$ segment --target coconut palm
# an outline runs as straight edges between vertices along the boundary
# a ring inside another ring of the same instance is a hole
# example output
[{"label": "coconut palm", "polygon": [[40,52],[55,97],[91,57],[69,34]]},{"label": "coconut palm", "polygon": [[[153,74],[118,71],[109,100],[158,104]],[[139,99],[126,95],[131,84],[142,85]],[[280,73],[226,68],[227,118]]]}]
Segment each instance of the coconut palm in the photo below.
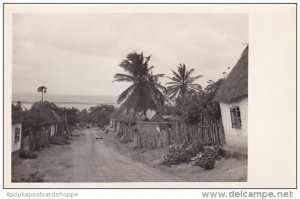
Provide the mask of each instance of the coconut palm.
[{"label": "coconut palm", "polygon": [[188,96],[189,95],[195,93],[200,92],[202,88],[199,84],[195,84],[194,81],[202,77],[202,75],[197,76],[193,77],[191,75],[195,70],[196,69],[192,69],[188,70],[185,64],[179,64],[178,68],[178,72],[176,72],[172,70],[174,77],[168,77],[168,78],[173,81],[167,83],[168,87],[167,88],[167,92],[170,99],[174,100],[176,99],[178,105],[182,108],[184,105]]},{"label": "coconut palm", "polygon": [[41,87],[38,87],[37,91],[42,93],[42,96],[41,101],[43,101],[43,94],[47,92],[47,87],[43,86],[39,86]]},{"label": "coconut palm", "polygon": [[166,89],[162,86],[158,80],[159,78],[164,76],[164,74],[154,74],[150,71],[155,67],[153,66],[149,67],[148,64],[151,57],[152,56],[144,57],[142,52],[141,54],[135,53],[131,53],[118,65],[122,68],[128,73],[126,74],[116,73],[114,76],[115,81],[124,81],[132,83],[126,90],[122,92],[118,98],[118,103],[123,103],[127,110],[133,110],[134,114],[137,112],[141,112],[145,115],[147,110],[159,110],[162,105],[164,104],[165,98],[162,91]]}]

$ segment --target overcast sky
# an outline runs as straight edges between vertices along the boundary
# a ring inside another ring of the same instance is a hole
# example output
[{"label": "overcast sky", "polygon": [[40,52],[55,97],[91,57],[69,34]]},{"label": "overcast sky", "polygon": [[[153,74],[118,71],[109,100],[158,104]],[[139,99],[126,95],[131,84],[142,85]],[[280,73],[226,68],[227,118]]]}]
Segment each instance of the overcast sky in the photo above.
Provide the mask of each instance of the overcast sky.
[{"label": "overcast sky", "polygon": [[[43,85],[48,87],[48,93],[59,94],[111,95],[118,95],[129,85],[126,83],[112,82],[114,74],[118,72],[123,73],[122,69],[118,65],[127,54],[133,52],[144,52],[144,55],[151,55],[150,65],[155,65],[153,73],[163,73],[171,77],[171,69],[175,70],[179,63],[185,63],[187,67],[196,69],[194,75],[205,75],[197,83],[205,87],[208,80],[217,80],[228,67],[233,67],[248,42],[248,16],[243,14],[118,14],[16,14],[13,19],[13,93],[31,93],[36,92],[37,87]],[[163,83],[168,80],[164,78]]]}]

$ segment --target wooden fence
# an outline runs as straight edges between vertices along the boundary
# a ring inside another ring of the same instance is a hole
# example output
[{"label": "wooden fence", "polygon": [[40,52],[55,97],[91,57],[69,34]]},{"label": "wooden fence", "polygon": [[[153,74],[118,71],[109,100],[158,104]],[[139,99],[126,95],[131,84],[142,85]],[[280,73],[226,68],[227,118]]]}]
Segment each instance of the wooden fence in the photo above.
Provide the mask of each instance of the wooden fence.
[{"label": "wooden fence", "polygon": [[224,129],[222,123],[190,124],[183,123],[178,121],[175,121],[171,124],[168,138],[169,140],[169,144],[188,142],[192,143],[200,140],[209,138],[210,140],[211,138],[214,143],[222,146],[222,145],[226,144]]},{"label": "wooden fence", "polygon": [[171,122],[159,122],[161,123],[153,122],[137,122],[136,130],[133,135],[133,139],[135,147],[150,148],[158,148],[168,146],[172,144],[180,144],[185,142],[194,143],[200,141],[204,139],[211,139],[214,144],[222,145],[226,144],[224,131],[222,123],[214,123],[210,122],[194,124],[188,124],[178,121],[173,121]]}]

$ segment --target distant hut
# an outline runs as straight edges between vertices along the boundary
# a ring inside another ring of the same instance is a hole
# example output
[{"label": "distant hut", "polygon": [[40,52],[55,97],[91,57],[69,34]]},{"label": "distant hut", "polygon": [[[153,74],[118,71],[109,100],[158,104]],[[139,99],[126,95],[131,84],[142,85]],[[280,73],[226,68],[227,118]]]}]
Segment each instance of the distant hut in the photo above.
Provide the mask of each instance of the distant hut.
[{"label": "distant hut", "polygon": [[123,108],[124,107],[120,107],[118,108],[117,108],[111,113],[110,118],[110,126],[114,129],[112,130],[117,131],[117,119],[118,115],[122,112]]},{"label": "distant hut", "polygon": [[124,108],[118,115],[116,119],[117,123],[117,134],[120,138],[121,136],[121,141],[125,143],[128,142],[132,142],[134,137],[134,133],[136,130],[136,124],[138,121],[142,121],[146,119],[144,118],[147,118],[139,113],[135,113],[135,115],[133,110],[128,110]]},{"label": "distant hut", "polygon": [[12,105],[12,135],[11,140],[12,152],[15,152],[20,150],[22,137],[22,125],[23,119],[22,114],[20,110],[18,110],[16,106]]},{"label": "distant hut", "polygon": [[[157,143],[162,141],[159,134],[165,133],[161,132],[162,124],[165,126],[166,122],[158,111],[151,110],[147,110],[145,115],[138,112],[134,113],[133,109],[128,110],[123,106],[119,107],[121,108],[116,109],[113,113],[110,118],[112,123],[112,126],[115,130],[122,143],[134,142],[133,146],[139,147],[143,147],[152,145],[153,144],[148,144],[144,142],[145,138],[148,140],[145,142],[152,142],[148,139],[149,135],[154,136],[158,136],[159,138],[155,137],[155,139],[151,141],[156,142],[156,138],[158,139]],[[164,144],[155,144],[161,146]]]},{"label": "distant hut", "polygon": [[248,126],[248,45],[244,50],[240,58],[226,79],[223,83],[218,90],[214,100],[220,103],[221,112],[222,116],[222,120],[225,132],[226,140],[227,145],[243,148],[247,148]]},{"label": "distant hut", "polygon": [[30,138],[31,146],[31,150],[43,148],[50,145],[50,138],[55,135],[59,134],[63,129],[63,121],[60,117],[56,112],[55,110],[57,107],[53,104],[47,101],[41,101],[33,104],[31,108],[27,113],[27,118],[26,122],[27,122],[26,126],[28,126],[32,131],[32,138]]}]

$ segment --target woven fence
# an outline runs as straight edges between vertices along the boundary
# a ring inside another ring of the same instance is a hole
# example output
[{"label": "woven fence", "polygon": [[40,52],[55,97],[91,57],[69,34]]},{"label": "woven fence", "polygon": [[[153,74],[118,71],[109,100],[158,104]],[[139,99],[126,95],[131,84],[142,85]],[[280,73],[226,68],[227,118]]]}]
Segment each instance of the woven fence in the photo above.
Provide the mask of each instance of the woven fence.
[{"label": "woven fence", "polygon": [[188,142],[192,143],[205,139],[210,139],[212,140],[214,144],[223,145],[226,143],[224,129],[222,124],[220,123],[195,124],[188,124],[175,121],[176,122],[172,122],[172,123],[169,135],[169,143],[171,144]]},{"label": "woven fence", "polygon": [[192,143],[206,139],[211,139],[214,144],[223,145],[226,143],[224,129],[221,123],[214,123],[210,122],[195,124],[189,124],[183,123],[179,121],[174,121],[170,122],[162,122],[158,123],[154,122],[137,122],[136,131],[134,132],[134,136],[133,140],[136,147],[147,148],[158,148],[168,146],[172,144],[178,144],[186,142]]}]

